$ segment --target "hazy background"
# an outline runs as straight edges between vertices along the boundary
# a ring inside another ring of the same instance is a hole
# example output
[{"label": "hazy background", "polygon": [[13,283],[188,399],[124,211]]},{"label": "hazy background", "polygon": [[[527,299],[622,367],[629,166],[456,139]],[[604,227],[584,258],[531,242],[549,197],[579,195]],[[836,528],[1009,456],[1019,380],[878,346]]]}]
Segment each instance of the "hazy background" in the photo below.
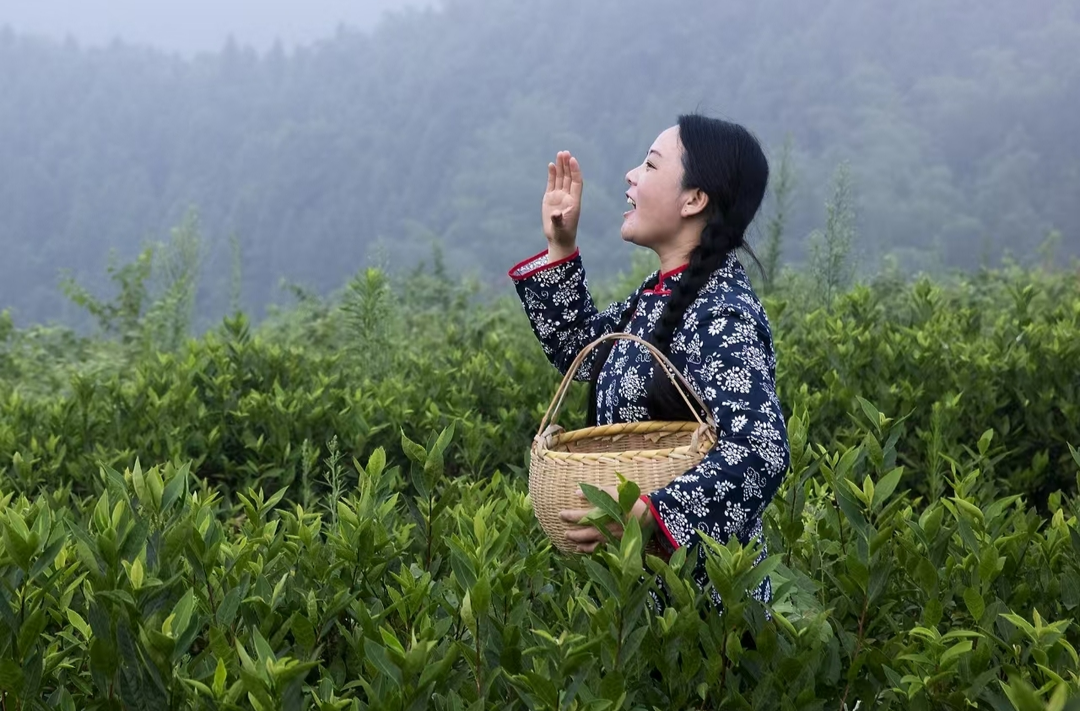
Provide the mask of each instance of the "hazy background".
[{"label": "hazy background", "polygon": [[[796,267],[806,256],[805,236],[823,224],[832,173],[842,161],[850,164],[857,197],[860,269],[872,272],[889,256],[909,273],[1038,259],[1048,234],[1056,234],[1058,261],[1080,254],[1080,50],[1080,4],[1072,0],[911,0],[889,4],[834,0],[669,0],[448,0],[432,5],[384,0],[304,2],[0,0],[0,309],[10,308],[18,324],[49,320],[77,323],[81,312],[57,288],[62,270],[107,297],[109,254],[129,262],[147,240],[164,240],[190,209],[198,209],[203,240],[199,315],[204,321],[224,314],[237,285],[243,305],[258,317],[268,303],[288,301],[282,278],[326,294],[372,260],[393,269],[412,269],[440,244],[448,267],[508,288],[507,268],[544,247],[538,214],[547,161],[562,147],[579,154],[587,181],[580,241],[589,274],[604,275],[627,266],[630,250],[619,239],[625,173],[680,112],[696,109],[742,122],[760,137],[775,165],[784,141],[790,137],[798,180],[783,259]],[[241,271],[236,280],[233,244],[239,248]]]},{"label": "hazy background", "polygon": [[147,45],[188,56],[201,52],[221,50],[230,36],[240,44],[266,51],[278,40],[285,49],[326,39],[334,34],[340,25],[365,30],[371,29],[387,11],[434,6],[437,0],[310,0],[287,2],[274,0],[0,0],[0,25],[7,25],[15,31],[60,40],[71,38],[84,45],[98,46],[107,45],[118,39],[130,43]]}]

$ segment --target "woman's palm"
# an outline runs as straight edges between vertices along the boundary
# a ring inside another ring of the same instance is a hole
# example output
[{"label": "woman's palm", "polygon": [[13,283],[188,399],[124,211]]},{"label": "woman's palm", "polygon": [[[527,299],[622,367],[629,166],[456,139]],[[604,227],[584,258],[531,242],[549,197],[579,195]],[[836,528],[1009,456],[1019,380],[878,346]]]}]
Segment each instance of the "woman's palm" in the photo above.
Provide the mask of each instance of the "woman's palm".
[{"label": "woman's palm", "polygon": [[542,213],[544,233],[550,243],[565,247],[572,246],[576,241],[576,237],[583,186],[580,168],[576,159],[568,152],[563,151],[558,154],[554,163],[549,164],[547,188],[542,203]]}]

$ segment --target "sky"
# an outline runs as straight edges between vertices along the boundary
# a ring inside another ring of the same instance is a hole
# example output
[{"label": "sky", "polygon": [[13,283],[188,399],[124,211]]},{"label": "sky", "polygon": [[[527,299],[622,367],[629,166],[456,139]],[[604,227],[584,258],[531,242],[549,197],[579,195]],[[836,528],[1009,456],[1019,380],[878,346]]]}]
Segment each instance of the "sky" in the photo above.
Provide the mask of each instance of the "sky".
[{"label": "sky", "polygon": [[58,39],[72,38],[84,45],[106,45],[118,38],[129,43],[148,45],[189,56],[198,52],[219,50],[231,36],[240,44],[267,50],[278,38],[287,49],[298,44],[307,44],[333,35],[341,24],[360,29],[371,29],[386,11],[435,4],[436,0],[281,0],[0,0],[0,27],[6,26],[18,32]]}]

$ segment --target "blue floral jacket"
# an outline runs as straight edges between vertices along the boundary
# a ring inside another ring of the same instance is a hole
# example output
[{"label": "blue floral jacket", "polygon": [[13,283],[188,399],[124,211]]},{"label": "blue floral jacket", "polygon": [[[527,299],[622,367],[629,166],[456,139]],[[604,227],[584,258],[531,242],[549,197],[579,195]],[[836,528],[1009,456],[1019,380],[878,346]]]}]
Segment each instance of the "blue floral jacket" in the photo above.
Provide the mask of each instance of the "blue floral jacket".
[{"label": "blue floral jacket", "polygon": [[[671,340],[669,357],[709,407],[717,424],[718,443],[701,462],[663,488],[644,495],[670,549],[698,542],[697,530],[723,543],[735,535],[745,544],[762,533],[762,512],[775,494],[790,464],[787,431],[775,387],[775,355],[769,321],[734,252],[722,267],[715,271],[685,314],[682,325]],[[550,361],[563,373],[586,344],[618,328],[621,316],[637,294],[641,296],[625,330],[648,340],[682,271],[651,275],[627,300],[598,311],[591,298],[579,252],[550,264],[546,251],[515,266],[509,273],[536,335]],[[617,341],[601,370],[597,385],[597,424],[647,420],[646,388],[653,375],[653,358],[641,345],[630,341]],[[700,585],[705,586],[704,553],[700,546],[694,577]],[[753,594],[764,602],[772,599],[771,583],[767,577]],[[593,364],[590,356],[575,375],[575,379],[588,380]]]}]

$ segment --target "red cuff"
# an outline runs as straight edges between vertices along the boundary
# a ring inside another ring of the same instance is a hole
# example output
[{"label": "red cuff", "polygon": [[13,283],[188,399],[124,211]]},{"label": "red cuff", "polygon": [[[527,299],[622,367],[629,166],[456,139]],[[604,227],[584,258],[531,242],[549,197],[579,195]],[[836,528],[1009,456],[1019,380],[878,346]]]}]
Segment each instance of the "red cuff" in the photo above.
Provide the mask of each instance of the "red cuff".
[{"label": "red cuff", "polygon": [[639,498],[646,502],[653,517],[657,522],[662,532],[664,533],[673,549],[677,549],[680,547],[678,543],[671,534],[648,495],[643,495]]},{"label": "red cuff", "polygon": [[520,275],[514,273],[518,270],[541,257],[548,254],[549,250],[545,250],[517,264],[509,270],[508,276],[516,281],[523,280],[532,276],[541,271],[566,263],[579,256],[579,250],[577,247],[572,254],[562,259],[550,262]]}]

